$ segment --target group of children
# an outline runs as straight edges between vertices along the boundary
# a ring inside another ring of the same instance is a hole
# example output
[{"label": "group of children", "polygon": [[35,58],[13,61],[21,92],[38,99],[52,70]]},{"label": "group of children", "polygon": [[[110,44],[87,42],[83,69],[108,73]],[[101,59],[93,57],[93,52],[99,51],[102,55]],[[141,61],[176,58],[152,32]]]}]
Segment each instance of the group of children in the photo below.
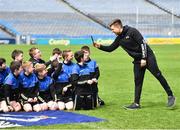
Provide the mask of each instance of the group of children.
[{"label": "group of children", "polygon": [[[29,61],[23,61],[23,51],[19,50],[14,50],[11,56],[13,60],[8,68],[6,65],[6,61],[4,58],[0,58],[0,110],[4,112],[16,111],[21,111],[23,110],[27,112],[33,111],[37,112],[47,110],[67,110],[92,109],[101,105],[104,105],[104,101],[99,98],[98,93],[98,79],[100,75],[99,69],[97,64],[95,60],[90,60],[90,48],[87,46],[83,46],[80,51],[74,53],[70,50],[64,50],[63,52],[58,48],[54,48],[50,60],[46,63],[41,57],[41,52],[38,48],[32,47],[29,51],[30,58]],[[77,63],[72,62],[73,58],[76,58]]]}]

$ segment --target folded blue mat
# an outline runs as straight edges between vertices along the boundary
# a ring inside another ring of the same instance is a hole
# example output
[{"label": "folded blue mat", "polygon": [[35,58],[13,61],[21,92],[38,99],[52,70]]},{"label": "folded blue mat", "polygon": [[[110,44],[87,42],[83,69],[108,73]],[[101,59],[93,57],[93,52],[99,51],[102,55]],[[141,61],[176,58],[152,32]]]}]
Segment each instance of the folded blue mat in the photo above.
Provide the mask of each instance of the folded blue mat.
[{"label": "folded blue mat", "polygon": [[41,126],[57,124],[64,124],[77,123],[94,122],[100,122],[105,120],[103,119],[94,117],[80,114],[75,113],[71,112],[59,111],[43,111],[41,112],[12,112],[8,113],[0,114],[0,120],[4,120],[9,121],[21,126]]}]

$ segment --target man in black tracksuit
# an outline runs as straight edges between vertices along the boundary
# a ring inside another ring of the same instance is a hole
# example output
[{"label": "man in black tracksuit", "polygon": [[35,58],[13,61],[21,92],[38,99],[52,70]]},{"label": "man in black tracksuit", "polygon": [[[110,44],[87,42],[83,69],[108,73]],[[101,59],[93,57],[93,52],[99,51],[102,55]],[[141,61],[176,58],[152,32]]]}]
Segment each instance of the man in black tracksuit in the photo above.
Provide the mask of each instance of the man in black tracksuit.
[{"label": "man in black tracksuit", "polygon": [[100,44],[96,43],[92,44],[95,45],[93,46],[99,49],[107,52],[111,52],[116,49],[120,46],[135,60],[133,61],[134,67],[134,71],[135,91],[135,96],[134,101],[135,102],[130,105],[125,107],[127,109],[139,109],[140,107],[140,99],[142,88],[145,71],[147,69],[152,73],[161,84],[166,92],[168,96],[168,101],[167,106],[170,107],[174,106],[175,102],[175,97],[174,97],[170,87],[158,67],[155,56],[153,52],[149,46],[148,46],[140,32],[136,29],[128,26],[122,26],[121,20],[119,19],[115,19],[110,25],[111,31],[117,35],[117,36],[115,40],[112,44],[108,46],[104,46]]}]

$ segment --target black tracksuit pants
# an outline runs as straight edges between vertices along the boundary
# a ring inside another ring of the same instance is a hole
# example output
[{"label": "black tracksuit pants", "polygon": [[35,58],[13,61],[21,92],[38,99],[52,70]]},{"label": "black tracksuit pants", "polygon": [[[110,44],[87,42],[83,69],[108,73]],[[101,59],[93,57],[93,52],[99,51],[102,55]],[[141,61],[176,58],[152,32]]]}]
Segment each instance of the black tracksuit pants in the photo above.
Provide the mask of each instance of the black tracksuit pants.
[{"label": "black tracksuit pants", "polygon": [[173,94],[170,87],[167,82],[166,80],[159,69],[157,63],[155,56],[153,53],[150,53],[149,55],[148,53],[147,64],[145,67],[141,67],[140,64],[140,62],[136,61],[134,61],[134,73],[135,89],[135,95],[134,102],[139,104],[140,102],[140,100],[142,88],[144,76],[144,75],[147,68],[160,83],[166,92],[168,96],[172,96]]}]

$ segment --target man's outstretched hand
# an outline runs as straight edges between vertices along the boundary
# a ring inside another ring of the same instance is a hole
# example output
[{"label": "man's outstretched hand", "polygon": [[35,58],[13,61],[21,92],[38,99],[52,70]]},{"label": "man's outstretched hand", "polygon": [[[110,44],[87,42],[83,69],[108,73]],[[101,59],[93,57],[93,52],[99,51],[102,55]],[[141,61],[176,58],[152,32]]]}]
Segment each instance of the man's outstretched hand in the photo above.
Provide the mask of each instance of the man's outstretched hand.
[{"label": "man's outstretched hand", "polygon": [[97,48],[100,48],[100,44],[96,43],[93,43],[93,46]]}]

